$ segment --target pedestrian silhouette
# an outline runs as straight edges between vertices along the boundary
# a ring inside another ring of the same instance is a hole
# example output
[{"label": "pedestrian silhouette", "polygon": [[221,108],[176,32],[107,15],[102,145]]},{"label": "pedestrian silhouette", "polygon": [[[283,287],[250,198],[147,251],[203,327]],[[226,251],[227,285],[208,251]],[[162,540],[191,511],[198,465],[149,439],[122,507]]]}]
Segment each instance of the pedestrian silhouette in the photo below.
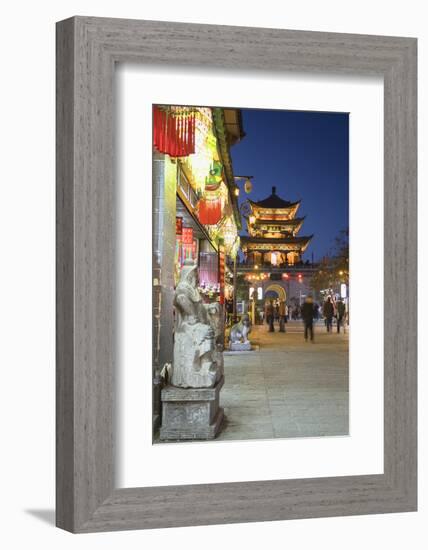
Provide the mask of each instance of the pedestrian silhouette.
[{"label": "pedestrian silhouette", "polygon": [[334,313],[334,307],[330,296],[328,296],[323,308],[323,314],[326,320],[326,322],[327,332],[331,332],[332,328],[332,321]]},{"label": "pedestrian silhouette", "polygon": [[342,326],[345,314],[346,308],[345,310],[345,305],[342,300],[339,300],[338,304],[337,305],[337,333],[340,333],[340,326]]},{"label": "pedestrian silhouette", "polygon": [[307,295],[305,302],[301,308],[301,314],[304,325],[304,337],[307,342],[308,338],[308,335],[310,335],[310,339],[313,343],[314,339],[313,321],[315,314],[315,310],[312,297]]},{"label": "pedestrian silhouette", "polygon": [[286,311],[287,307],[284,300],[281,300],[279,306],[279,331],[282,332],[286,332],[285,328],[286,316]]},{"label": "pedestrian silhouette", "polygon": [[274,325],[274,308],[273,301],[271,300],[267,302],[265,307],[266,311],[266,320],[269,325],[269,332],[275,332]]}]

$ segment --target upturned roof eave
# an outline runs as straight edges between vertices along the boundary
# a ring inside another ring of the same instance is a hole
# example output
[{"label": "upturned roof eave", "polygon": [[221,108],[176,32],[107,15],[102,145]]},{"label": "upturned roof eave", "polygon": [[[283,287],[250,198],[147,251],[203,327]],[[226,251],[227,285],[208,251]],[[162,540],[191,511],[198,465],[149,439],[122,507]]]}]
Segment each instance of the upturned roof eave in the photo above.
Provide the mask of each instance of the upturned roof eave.
[{"label": "upturned roof eave", "polygon": [[306,216],[304,216],[300,218],[293,218],[285,220],[277,220],[273,219],[257,218],[254,223],[254,225],[266,224],[267,225],[297,225],[305,220]]},{"label": "upturned roof eave", "polygon": [[[301,199],[297,201],[293,202],[283,201],[283,203],[288,203],[286,204],[279,204],[275,206],[269,206],[261,204],[265,201],[269,200],[272,196],[271,194],[271,196],[266,198],[261,201],[253,201],[250,199],[248,199],[248,202],[255,207],[260,209],[275,210],[288,210],[294,208],[299,205],[300,205],[301,201]],[[282,199],[278,200],[282,201]]]},{"label": "upturned roof eave", "polygon": [[271,244],[297,244],[308,242],[308,244],[313,237],[313,234],[308,236],[295,237],[283,238],[267,238],[261,237],[241,236],[241,242],[245,243],[264,244],[262,243]]}]

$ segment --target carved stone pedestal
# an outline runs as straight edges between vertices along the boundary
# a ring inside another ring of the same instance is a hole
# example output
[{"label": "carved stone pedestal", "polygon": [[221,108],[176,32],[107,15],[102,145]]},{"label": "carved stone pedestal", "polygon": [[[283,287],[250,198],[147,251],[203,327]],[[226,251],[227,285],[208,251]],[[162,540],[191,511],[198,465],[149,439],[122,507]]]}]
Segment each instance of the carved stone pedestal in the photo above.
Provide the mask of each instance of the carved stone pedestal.
[{"label": "carved stone pedestal", "polygon": [[243,343],[241,342],[230,342],[230,343],[229,347],[230,351],[251,351],[252,347],[250,342]]},{"label": "carved stone pedestal", "polygon": [[220,430],[224,416],[223,410],[219,405],[219,394],[224,382],[223,376],[213,388],[181,388],[170,386],[163,388],[161,393],[162,411],[162,425],[160,429],[160,440],[206,440],[213,439]]}]

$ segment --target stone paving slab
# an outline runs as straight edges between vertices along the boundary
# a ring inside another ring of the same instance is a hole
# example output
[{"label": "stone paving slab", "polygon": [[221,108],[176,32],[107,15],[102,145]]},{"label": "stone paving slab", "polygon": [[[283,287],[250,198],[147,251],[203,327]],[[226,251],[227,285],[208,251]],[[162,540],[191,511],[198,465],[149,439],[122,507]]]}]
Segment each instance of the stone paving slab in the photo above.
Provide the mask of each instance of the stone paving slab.
[{"label": "stone paving slab", "polygon": [[217,440],[234,440],[302,437],[339,436],[349,434],[349,385],[348,350],[349,334],[326,333],[324,326],[319,323],[315,328],[315,343],[305,342],[301,323],[287,323],[287,333],[269,333],[266,326],[254,326],[250,339],[258,351],[241,354],[225,354],[225,384],[219,397],[227,418],[224,428]]}]

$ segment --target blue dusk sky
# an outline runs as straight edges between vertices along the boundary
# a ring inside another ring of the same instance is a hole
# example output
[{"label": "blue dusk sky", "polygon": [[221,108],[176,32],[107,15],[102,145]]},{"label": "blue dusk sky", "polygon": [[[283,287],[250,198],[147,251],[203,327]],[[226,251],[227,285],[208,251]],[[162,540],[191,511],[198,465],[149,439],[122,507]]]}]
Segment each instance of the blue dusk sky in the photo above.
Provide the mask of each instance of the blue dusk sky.
[{"label": "blue dusk sky", "polygon": [[[276,193],[285,200],[294,201],[301,199],[301,204],[297,213],[298,217],[307,216],[298,235],[314,235],[304,255],[304,260],[313,258],[316,262],[334,248],[334,241],[339,232],[349,227],[349,117],[347,113],[325,113],[321,112],[242,109],[242,119],[245,137],[230,149],[235,175],[252,175],[253,188],[250,194],[246,194],[243,189],[243,181],[237,181],[241,191],[239,200],[241,204],[247,197],[254,201],[262,200],[271,194],[272,186],[276,186]],[[244,228],[242,234],[247,234]]]}]

